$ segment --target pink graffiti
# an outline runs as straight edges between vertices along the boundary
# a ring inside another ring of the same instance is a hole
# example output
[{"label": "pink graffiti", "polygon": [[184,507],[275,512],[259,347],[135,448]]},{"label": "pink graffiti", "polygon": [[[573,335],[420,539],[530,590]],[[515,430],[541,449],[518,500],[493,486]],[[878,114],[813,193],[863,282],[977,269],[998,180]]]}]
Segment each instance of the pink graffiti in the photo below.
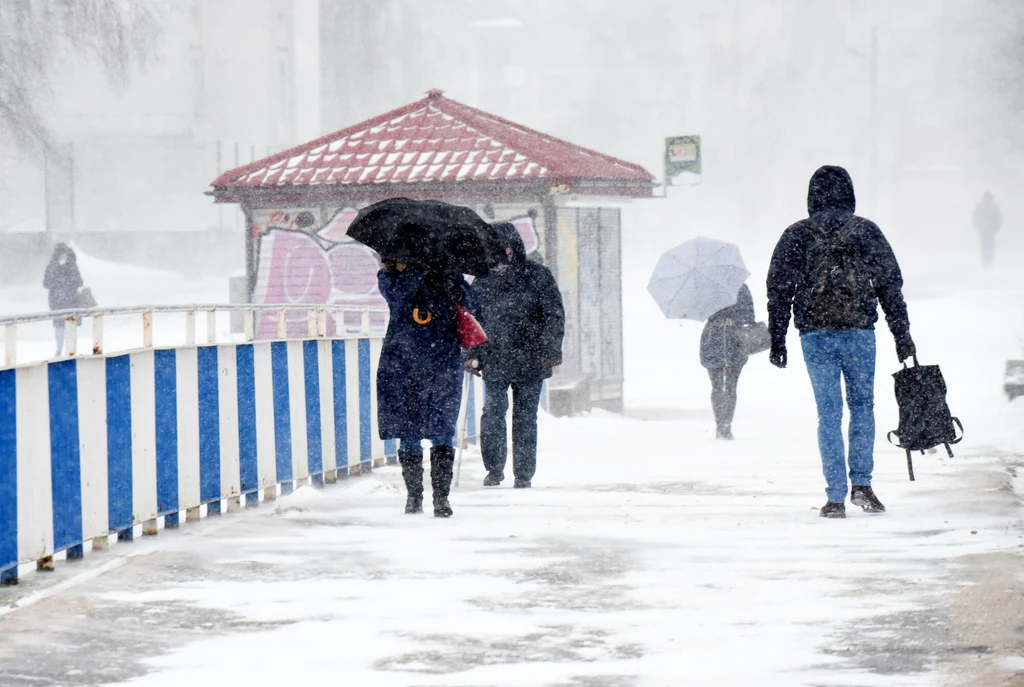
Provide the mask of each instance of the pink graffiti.
[{"label": "pink graffiti", "polygon": [[[305,233],[282,230],[271,230],[264,235],[260,243],[259,263],[253,300],[256,304],[277,305],[316,304],[338,306],[385,305],[377,287],[378,260],[369,249],[354,243],[339,244],[327,250],[313,237]],[[308,336],[308,318],[306,312],[294,311],[287,316],[287,334],[291,339]],[[258,339],[277,338],[277,314],[268,310],[260,316],[257,331]],[[346,320],[346,326],[358,326],[359,318],[358,313]],[[332,320],[328,325],[328,334],[334,333],[336,325]]]}]

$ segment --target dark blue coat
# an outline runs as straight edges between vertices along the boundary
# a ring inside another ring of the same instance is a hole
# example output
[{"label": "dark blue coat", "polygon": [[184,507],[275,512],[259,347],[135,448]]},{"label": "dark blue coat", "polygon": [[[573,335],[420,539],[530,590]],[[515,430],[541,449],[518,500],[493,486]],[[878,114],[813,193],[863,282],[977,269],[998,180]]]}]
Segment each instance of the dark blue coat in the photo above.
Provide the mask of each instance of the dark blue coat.
[{"label": "dark blue coat", "polygon": [[701,365],[709,369],[719,369],[728,366],[743,366],[749,358],[741,349],[738,331],[743,325],[755,323],[755,314],[752,296],[747,284],[742,284],[735,304],[717,312],[709,318],[702,332],[700,351]]},{"label": "dark blue coat", "polygon": [[508,222],[493,225],[504,245],[512,251],[507,264],[476,280],[473,286],[479,302],[479,318],[489,340],[467,354],[483,362],[483,378],[488,381],[519,382],[539,381],[552,375],[551,362],[561,361],[565,319],[561,294],[552,273],[545,266],[527,259],[523,242],[514,226]]},{"label": "dark blue coat", "polygon": [[[455,306],[461,302],[473,309],[469,286],[462,276],[438,278],[407,267],[404,271],[391,273],[382,269],[378,275],[380,290],[390,309],[390,321],[382,348],[377,377],[378,417],[380,438],[422,439],[447,438],[454,436],[459,411],[464,370],[454,317]],[[430,312],[430,322],[421,325],[414,321],[413,309],[418,307],[421,320]]]}]

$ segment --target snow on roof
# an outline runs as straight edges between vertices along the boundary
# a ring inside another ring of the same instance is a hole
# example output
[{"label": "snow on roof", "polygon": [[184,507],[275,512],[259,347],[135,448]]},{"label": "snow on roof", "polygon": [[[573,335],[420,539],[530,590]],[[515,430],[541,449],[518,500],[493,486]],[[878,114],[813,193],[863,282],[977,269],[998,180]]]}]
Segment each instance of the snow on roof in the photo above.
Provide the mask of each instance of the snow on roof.
[{"label": "snow on roof", "polygon": [[440,91],[430,91],[427,98],[348,128],[222,174],[213,183],[214,188],[272,188],[323,185],[406,184],[511,180],[528,181],[547,178],[582,180],[649,182],[654,178],[642,167],[563,141],[444,97]]}]

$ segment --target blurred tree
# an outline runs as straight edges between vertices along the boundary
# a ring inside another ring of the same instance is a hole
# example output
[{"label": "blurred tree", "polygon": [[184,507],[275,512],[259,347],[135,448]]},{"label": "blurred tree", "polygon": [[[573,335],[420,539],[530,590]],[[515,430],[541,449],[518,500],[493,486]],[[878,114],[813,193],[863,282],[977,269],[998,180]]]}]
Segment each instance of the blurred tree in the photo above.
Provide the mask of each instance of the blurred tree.
[{"label": "blurred tree", "polygon": [[142,65],[148,56],[157,34],[157,26],[146,3],[129,0],[1,0],[0,5],[0,141],[7,139],[23,150],[49,144],[52,136],[45,117],[46,102],[60,95],[52,91],[52,75],[66,61],[86,59],[98,63],[112,83],[122,86],[126,83],[133,67]]}]

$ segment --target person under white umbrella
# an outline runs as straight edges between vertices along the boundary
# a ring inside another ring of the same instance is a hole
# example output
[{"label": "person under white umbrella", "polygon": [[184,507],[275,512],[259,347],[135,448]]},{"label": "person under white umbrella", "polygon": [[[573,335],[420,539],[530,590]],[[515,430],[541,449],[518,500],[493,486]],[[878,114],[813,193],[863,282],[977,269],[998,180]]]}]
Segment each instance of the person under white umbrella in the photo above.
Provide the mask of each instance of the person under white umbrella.
[{"label": "person under white umbrella", "polygon": [[716,438],[732,440],[732,421],[736,405],[738,378],[752,351],[746,335],[749,326],[755,324],[753,301],[749,288],[744,283],[749,275],[736,245],[699,236],[663,254],[647,287],[666,317],[706,322],[701,339],[701,363],[708,371],[712,386],[712,402],[716,423]]}]

